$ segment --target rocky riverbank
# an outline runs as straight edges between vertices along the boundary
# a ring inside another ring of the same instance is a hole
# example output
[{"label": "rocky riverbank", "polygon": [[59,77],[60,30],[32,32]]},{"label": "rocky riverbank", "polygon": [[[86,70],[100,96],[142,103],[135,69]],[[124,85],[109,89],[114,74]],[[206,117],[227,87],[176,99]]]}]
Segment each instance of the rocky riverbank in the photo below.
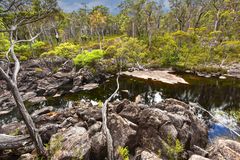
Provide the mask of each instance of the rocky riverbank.
[{"label": "rocky riverbank", "polygon": [[[90,70],[86,69],[82,69],[78,70],[73,65],[72,61],[67,61],[64,59],[56,57],[54,60],[50,59],[36,60],[31,60],[21,63],[21,70],[18,77],[18,85],[20,93],[24,101],[28,101],[32,104],[39,103],[47,100],[46,97],[59,97],[66,94],[70,93],[74,93],[83,90],[90,90],[97,87],[99,83],[104,82],[110,76],[105,73],[101,72],[94,74]],[[15,105],[14,99],[9,91],[5,81],[0,79],[0,115],[7,114],[12,111]]]},{"label": "rocky riverbank", "polygon": [[[182,159],[189,159],[193,160],[200,159],[222,159],[237,160],[240,153],[240,143],[230,140],[218,140],[212,144],[208,144],[208,129],[205,123],[196,116],[193,107],[180,101],[173,99],[167,99],[162,102],[151,106],[144,105],[139,102],[131,102],[128,100],[116,101],[109,104],[108,113],[108,125],[113,139],[114,153],[118,160],[123,159],[120,150],[123,147],[127,147],[129,152],[129,158],[135,160]],[[107,156],[106,147],[106,139],[102,131],[102,127],[101,104],[93,106],[90,102],[83,100],[69,108],[60,110],[55,110],[51,107],[47,107],[36,111],[32,114],[34,121],[40,131],[42,139],[46,145],[52,160],[74,159],[101,160]],[[23,160],[28,160],[36,156],[32,145],[31,141],[28,141],[17,149],[2,153],[1,159],[11,156],[16,156]],[[15,122],[1,127],[1,134],[27,135],[27,131],[23,123]]]}]

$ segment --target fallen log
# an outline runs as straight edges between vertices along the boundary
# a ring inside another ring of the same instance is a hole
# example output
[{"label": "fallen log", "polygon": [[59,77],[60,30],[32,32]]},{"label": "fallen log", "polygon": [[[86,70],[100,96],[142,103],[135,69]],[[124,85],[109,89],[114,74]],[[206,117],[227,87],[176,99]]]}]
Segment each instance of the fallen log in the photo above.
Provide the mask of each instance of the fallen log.
[{"label": "fallen log", "polygon": [[0,150],[11,149],[16,149],[24,147],[26,147],[32,144],[32,143],[31,139],[29,135],[19,136],[13,136],[4,134],[0,134]]}]

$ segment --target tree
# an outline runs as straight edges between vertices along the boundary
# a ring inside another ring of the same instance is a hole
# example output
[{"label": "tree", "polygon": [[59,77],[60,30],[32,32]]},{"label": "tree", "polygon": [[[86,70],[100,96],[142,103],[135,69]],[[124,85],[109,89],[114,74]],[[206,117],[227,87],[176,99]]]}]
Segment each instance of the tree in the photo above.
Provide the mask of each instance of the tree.
[{"label": "tree", "polygon": [[[26,42],[31,42],[38,37],[40,33],[30,39],[26,40],[18,40],[18,29],[32,23],[36,22],[45,18],[51,14],[57,6],[57,2],[54,0],[17,0],[19,1],[13,0],[0,0],[0,9],[1,7],[0,14],[1,22],[4,28],[1,32],[5,32],[8,34],[10,46],[7,52],[4,61],[2,58],[2,61],[6,62],[6,68],[0,67],[0,73],[1,77],[5,80],[10,88],[18,108],[26,125],[30,135],[33,141],[39,155],[48,156],[43,146],[41,138],[37,130],[36,129],[33,121],[26,109],[21,96],[20,95],[17,84],[17,80],[18,74],[20,70],[20,63],[15,53],[14,48],[16,44]],[[14,67],[10,69],[10,59],[12,59],[14,63]],[[12,71],[12,75],[10,74]]]},{"label": "tree", "polygon": [[103,31],[106,24],[107,18],[101,11],[97,10],[96,10],[92,12],[89,17],[91,26],[96,32],[98,36],[99,46],[101,50],[102,48],[101,35],[102,35],[104,39],[104,36]]}]

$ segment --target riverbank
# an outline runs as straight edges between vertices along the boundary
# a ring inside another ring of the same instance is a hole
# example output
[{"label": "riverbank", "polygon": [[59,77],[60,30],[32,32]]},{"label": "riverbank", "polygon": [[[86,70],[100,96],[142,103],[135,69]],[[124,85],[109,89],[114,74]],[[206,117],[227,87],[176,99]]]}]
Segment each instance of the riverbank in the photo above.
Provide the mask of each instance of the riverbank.
[{"label": "riverbank", "polygon": [[[208,142],[207,133],[207,126],[195,114],[194,108],[187,104],[174,99],[167,99],[157,104],[150,106],[145,105],[140,102],[133,102],[126,100],[113,102],[109,104],[108,113],[108,125],[113,138],[114,154],[119,160],[123,155],[122,150],[126,147],[128,152],[127,156],[131,159],[152,159],[167,159],[172,158],[189,159],[194,159],[196,155],[213,159],[221,157],[235,160],[239,153],[240,143],[230,140],[219,140],[207,147]],[[51,108],[45,108],[34,112],[32,116],[44,142],[47,146],[48,151],[52,159],[80,159],[79,157],[86,159],[103,159],[107,156],[106,147],[106,139],[102,132],[102,128],[101,104],[93,105],[89,102],[83,100],[64,110],[53,111]],[[17,150],[13,150],[2,155],[2,158],[12,156],[19,156],[26,160],[36,156],[33,151],[32,143],[28,141]],[[21,128],[15,136],[26,135],[26,127],[21,123],[5,125],[1,130],[6,134],[10,134],[16,132],[16,128]]]}]

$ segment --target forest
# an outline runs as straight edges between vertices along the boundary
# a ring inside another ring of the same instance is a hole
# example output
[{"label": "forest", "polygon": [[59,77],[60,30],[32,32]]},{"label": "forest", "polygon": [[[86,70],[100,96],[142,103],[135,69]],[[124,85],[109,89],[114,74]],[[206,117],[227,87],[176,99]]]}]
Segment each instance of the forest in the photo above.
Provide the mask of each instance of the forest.
[{"label": "forest", "polygon": [[176,159],[202,160],[217,159],[238,160],[240,156],[240,9],[240,0],[121,0],[116,7],[116,12],[112,13],[112,9],[103,4],[90,7],[87,1],[82,2],[78,10],[65,11],[58,0],[0,0],[0,159],[37,160],[41,159],[62,160],[82,159],[91,160],[169,160]]}]

